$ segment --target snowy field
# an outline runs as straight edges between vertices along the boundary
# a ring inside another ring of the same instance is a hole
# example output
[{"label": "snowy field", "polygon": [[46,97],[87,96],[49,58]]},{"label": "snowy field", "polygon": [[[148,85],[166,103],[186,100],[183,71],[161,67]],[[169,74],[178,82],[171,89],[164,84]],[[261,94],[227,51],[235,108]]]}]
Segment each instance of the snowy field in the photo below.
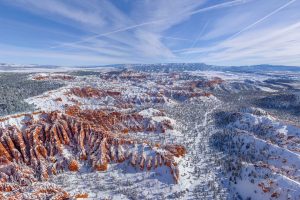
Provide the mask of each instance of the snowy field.
[{"label": "snowy field", "polygon": [[[78,163],[77,170],[73,171],[65,164],[56,175],[52,174],[40,183],[46,187],[55,186],[62,189],[73,199],[79,194],[87,194],[89,199],[292,199],[300,199],[300,126],[295,109],[299,109],[299,74],[291,73],[284,79],[278,74],[269,73],[256,75],[238,72],[202,71],[193,71],[165,73],[161,72],[152,73],[127,70],[122,71],[110,69],[94,72],[64,72],[54,73],[46,72],[29,74],[28,79],[34,81],[47,81],[61,84],[62,86],[35,96],[28,97],[25,102],[34,106],[35,113],[13,114],[2,117],[0,124],[3,131],[1,135],[3,146],[6,150],[6,130],[13,126],[21,131],[26,131],[30,123],[36,123],[48,113],[56,112],[90,123],[95,127],[107,128],[113,138],[117,140],[134,141],[134,146],[124,145],[117,150],[129,156],[120,161],[110,160],[106,170],[96,171],[89,162],[90,157],[85,160],[80,159],[73,146],[63,142],[62,152],[57,154],[55,158],[65,163],[75,159]],[[168,145],[180,145],[187,151],[182,155],[172,157],[171,168],[167,162],[159,166],[151,169],[152,159],[157,153],[168,157]],[[97,111],[102,115],[115,116],[111,119],[105,117],[101,121],[88,114]],[[141,156],[140,165],[133,165],[134,152]],[[13,196],[13,192],[0,192],[0,197],[7,198]],[[4,172],[8,165],[0,165],[0,172]],[[144,162],[150,166],[150,170],[144,170]],[[25,189],[26,196],[30,196],[31,190]],[[266,98],[270,100],[267,108],[264,104]],[[51,166],[46,158],[44,162],[46,167]],[[14,183],[14,179],[7,179],[9,185]],[[291,96],[298,101],[290,101],[287,95]],[[103,146],[99,149],[99,155],[103,153]],[[104,120],[108,121],[112,126],[104,124]],[[20,163],[12,160],[11,165]],[[0,178],[6,177],[0,173]]]}]

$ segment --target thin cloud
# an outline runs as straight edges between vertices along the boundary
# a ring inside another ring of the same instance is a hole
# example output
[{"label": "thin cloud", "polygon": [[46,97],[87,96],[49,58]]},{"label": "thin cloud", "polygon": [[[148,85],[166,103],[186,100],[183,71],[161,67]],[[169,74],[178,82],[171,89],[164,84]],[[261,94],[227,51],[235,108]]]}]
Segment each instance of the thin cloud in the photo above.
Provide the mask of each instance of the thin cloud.
[{"label": "thin cloud", "polygon": [[[214,64],[238,64],[242,65],[246,62],[249,64],[270,63],[271,64],[288,64],[299,65],[300,57],[299,58],[300,46],[300,35],[298,34],[300,31],[300,20],[291,25],[286,27],[274,27],[264,30],[260,30],[253,33],[244,34],[229,41],[225,41],[215,46],[204,48],[199,48],[187,49],[177,53],[183,54],[194,55],[193,60],[196,61],[202,61]],[[257,35],[261,35],[261,37],[257,37]]]},{"label": "thin cloud", "polygon": [[279,12],[283,9],[295,2],[296,2],[296,0],[292,0],[287,3],[281,6],[273,11],[262,18],[253,23],[236,33],[229,38],[230,39],[232,39],[236,37],[242,33],[252,28],[258,24],[262,22]]},{"label": "thin cloud", "polygon": [[[89,37],[83,39],[75,42],[69,43],[67,43],[51,47],[52,48],[56,48],[70,45],[71,44],[78,44],[84,42],[86,42],[93,39],[101,37],[109,36],[109,35],[121,32],[130,30],[149,25],[154,24],[155,24],[170,20],[172,19],[172,17],[168,17],[166,18],[160,19],[146,22],[130,26],[103,33],[99,34]],[[252,0],[235,0],[233,1],[227,2],[211,6],[187,13],[180,14],[180,13],[176,16],[190,16],[198,14],[204,12],[210,11],[216,9],[229,7],[246,3]]]},{"label": "thin cloud", "polygon": [[168,36],[161,36],[161,38],[171,39],[174,40],[187,41],[194,41],[191,39],[183,38]]},{"label": "thin cloud", "polygon": [[[23,9],[22,15],[28,12],[28,16],[18,20],[18,12],[11,18],[4,13],[0,13],[0,18],[16,21],[31,26],[17,26],[0,24],[1,34],[0,43],[15,46],[8,49],[1,47],[1,59],[14,61],[14,58],[32,63],[56,64],[60,62],[64,63],[87,64],[134,63],[140,62],[144,63],[159,62],[187,62],[195,61],[213,63],[237,63],[246,64],[256,62],[262,62],[266,63],[275,62],[279,63],[286,62],[286,64],[298,62],[300,41],[298,23],[300,19],[300,3],[295,0],[275,0],[271,1],[259,0],[225,0],[218,3],[207,0],[166,0],[138,1],[131,3],[108,1],[93,0],[86,2],[79,0],[46,0],[42,3],[34,0],[25,1],[21,0],[11,1],[5,0],[0,2],[0,7],[4,2],[12,7],[18,6],[16,10]],[[30,19],[33,15],[35,19]]]},{"label": "thin cloud", "polygon": [[[198,35],[197,39],[195,40],[194,41],[190,47],[190,48],[194,48],[197,44],[200,39],[200,38],[206,29],[208,24],[207,22],[206,25],[205,23],[201,30],[199,34]],[[184,58],[184,59],[188,59],[189,57],[188,53]]]},{"label": "thin cloud", "polygon": [[15,5],[19,7],[24,8],[29,11],[43,16],[48,15],[48,19],[54,20],[58,22],[62,22],[61,18],[68,19],[79,23],[83,25],[87,25],[97,27],[101,27],[106,23],[104,19],[94,10],[92,6],[88,8],[83,9],[82,7],[72,5],[64,3],[63,1],[51,0],[35,1],[37,0],[17,0],[15,1],[4,1],[10,4]]},{"label": "thin cloud", "polygon": [[70,45],[75,44],[77,44],[89,41],[93,39],[95,39],[101,37],[108,36],[112,34],[122,32],[133,29],[147,25],[160,22],[165,20],[156,20],[156,21],[141,23],[143,24],[139,24],[122,28],[112,31],[100,34],[99,34],[89,37],[83,39],[75,42],[69,43],[67,43],[51,47],[52,48],[56,48]]}]

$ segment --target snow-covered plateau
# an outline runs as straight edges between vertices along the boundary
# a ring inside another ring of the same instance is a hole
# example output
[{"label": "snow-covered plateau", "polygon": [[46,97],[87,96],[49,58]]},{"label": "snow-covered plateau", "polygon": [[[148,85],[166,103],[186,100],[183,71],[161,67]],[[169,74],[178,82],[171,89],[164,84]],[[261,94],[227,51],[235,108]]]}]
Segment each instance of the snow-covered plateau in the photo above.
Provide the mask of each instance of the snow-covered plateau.
[{"label": "snow-covered plateau", "polygon": [[[27,92],[16,95],[17,101],[12,97],[6,102],[21,102],[24,106],[14,109],[14,104],[0,103],[0,199],[96,199],[269,199],[296,200],[300,198],[300,72],[281,73],[263,72],[256,73],[236,71],[198,70],[193,68],[166,70],[161,66],[150,72],[148,67],[134,65],[123,67],[97,68],[84,71],[68,70],[24,73],[20,86],[5,86],[5,81],[1,82],[3,88],[13,87],[16,94],[23,85]],[[43,85],[42,91],[39,86]]]}]

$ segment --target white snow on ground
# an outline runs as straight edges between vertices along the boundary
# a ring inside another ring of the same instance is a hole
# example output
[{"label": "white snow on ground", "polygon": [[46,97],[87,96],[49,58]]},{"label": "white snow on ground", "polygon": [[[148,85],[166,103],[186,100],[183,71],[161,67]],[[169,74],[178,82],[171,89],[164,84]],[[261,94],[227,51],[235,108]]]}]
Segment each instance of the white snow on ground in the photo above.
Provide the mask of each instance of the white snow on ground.
[{"label": "white snow on ground", "polygon": [[57,110],[62,111],[65,109],[65,105],[67,104],[70,105],[74,105],[75,103],[71,101],[70,100],[65,94],[65,93],[69,91],[69,87],[68,86],[56,90],[54,91],[49,91],[44,93],[44,94],[34,97],[29,98],[25,100],[26,102],[30,104],[34,104],[35,106],[38,110],[42,110],[48,112],[54,111]]},{"label": "white snow on ground", "polygon": [[[69,172],[53,177],[52,181],[63,186],[65,189],[73,194],[80,192],[85,192],[89,193],[90,198],[107,197],[114,199],[130,199],[130,193],[144,197],[156,199],[171,198],[181,197],[181,199],[191,199],[193,195],[192,190],[196,189],[197,184],[204,184],[208,179],[213,180],[214,172],[212,171],[197,178],[192,176],[196,168],[207,168],[208,163],[203,159],[200,163],[192,164],[191,161],[192,157],[195,152],[188,152],[188,155],[182,160],[178,160],[180,172],[180,180],[179,184],[174,184],[172,178],[167,169],[163,167],[158,170],[147,172],[134,169],[127,163],[119,165],[111,165],[108,171],[103,173],[97,172],[91,172],[83,166],[80,174]],[[74,99],[80,103],[80,107],[84,109],[94,109],[104,107],[110,107],[120,111],[115,106],[116,101],[113,97],[97,98],[82,98],[71,95],[66,95],[70,88],[77,86],[85,86],[84,82],[94,87],[106,89],[113,88],[119,88],[124,99],[130,99],[135,98],[137,102],[142,101],[145,97],[151,100],[152,97],[148,97],[144,93],[148,91],[141,86],[134,86],[131,81],[126,82],[121,85],[118,82],[112,83],[103,82],[94,76],[86,80],[77,79],[76,83],[70,81],[67,86],[54,91],[47,92],[37,97],[33,97],[26,100],[29,103],[34,103],[39,110],[51,111],[58,110],[65,110],[65,104],[74,105],[71,99]],[[163,134],[135,133],[129,133],[128,136],[158,142],[164,144],[170,143],[166,141],[174,143],[182,143],[176,137],[186,137],[183,132],[176,130],[168,130]],[[140,110],[139,114],[156,122],[160,122],[164,120],[170,121],[173,126],[177,125],[177,121],[165,115],[159,110],[152,107]],[[208,104],[219,102],[215,96],[201,97],[189,99],[191,102],[198,101]],[[208,116],[213,110],[205,114],[204,121],[194,129],[205,128],[209,120]],[[165,101],[165,105],[173,106],[178,104],[169,98],[164,97]],[[198,132],[199,136],[196,140],[190,142],[201,142],[201,132]],[[153,85],[153,92],[156,85],[148,80],[147,85]],[[71,153],[66,150],[62,153],[67,156],[71,156]],[[118,184],[128,184],[128,186],[119,187]],[[125,108],[121,110],[127,112]],[[62,100],[57,101],[58,97]]]},{"label": "white snow on ground", "polygon": [[0,122],[0,127],[3,128],[7,127],[8,126],[14,125],[18,127],[22,127],[23,126],[22,123],[21,123],[24,118],[24,117],[11,118],[10,116],[6,116],[2,118],[8,118],[7,120],[3,121]]},{"label": "white snow on ground", "polygon": [[51,73],[75,71],[79,70],[82,71],[95,71],[106,72],[111,71],[116,69],[117,68],[108,66],[104,67],[85,67],[84,70],[80,67],[59,66],[48,66],[28,65],[20,65],[12,64],[9,64],[5,65],[0,65],[0,72],[5,72],[24,73]]},{"label": "white snow on ground", "polygon": [[[218,179],[220,167],[213,158],[221,156],[212,149],[209,139],[216,132],[213,121],[213,112],[222,108],[223,102],[214,96],[204,97],[206,96],[189,98],[187,107],[181,107],[176,100],[163,96],[165,103],[152,103],[157,100],[155,96],[150,94],[168,90],[170,86],[166,84],[158,84],[150,79],[140,81],[120,80],[107,81],[95,76],[88,77],[76,77],[76,81],[64,81],[66,86],[57,90],[49,91],[39,96],[28,98],[26,102],[35,104],[37,110],[50,111],[59,110],[64,112],[66,105],[75,105],[77,101],[82,109],[109,109],[126,113],[137,112],[141,115],[152,120],[151,122],[160,122],[164,120],[169,120],[175,129],[167,131],[163,134],[143,132],[129,132],[127,137],[163,143],[161,144],[176,143],[183,144],[188,149],[185,157],[178,160],[180,179],[178,184],[174,184],[171,174],[165,167],[161,167],[157,170],[145,171],[133,167],[127,162],[120,164],[111,164],[107,172],[99,172],[91,171],[84,163],[80,163],[80,173],[65,172],[51,178],[50,182],[58,184],[72,194],[83,193],[88,193],[91,199],[107,198],[112,199],[131,199],[136,198],[145,199],[222,199],[213,195],[216,190],[224,199],[228,197],[226,189]],[[250,197],[254,199],[299,199],[300,195],[300,147],[299,143],[300,128],[280,121],[263,110],[249,107],[238,112],[236,120],[225,127],[236,133],[233,138],[234,146],[240,154],[232,156],[237,160],[243,158],[238,178],[228,186],[233,195],[237,193],[244,199]],[[122,99],[110,96],[102,97],[81,98],[71,94],[67,95],[71,87],[83,87],[88,86],[106,90],[121,91]],[[247,80],[264,81],[270,77],[259,75],[254,78],[252,75],[236,73],[212,72],[206,72],[188,72],[194,75],[203,76],[209,78],[219,77],[226,81],[242,81]],[[23,117],[12,118],[0,123],[0,127],[11,125],[22,126]],[[134,98],[135,108],[120,108],[116,106],[120,100],[126,102]],[[132,147],[131,151],[136,150],[147,155],[156,153],[145,147]],[[268,92],[277,92],[269,87],[256,86],[262,90]],[[63,152],[64,156],[71,158],[72,152],[66,148]],[[174,82],[173,86],[182,86],[186,82]],[[233,170],[227,173],[232,176]],[[167,112],[161,112],[165,108]]]},{"label": "white snow on ground", "polygon": [[151,117],[157,115],[161,113],[159,110],[153,108],[150,108],[143,110],[138,113],[145,117]]},{"label": "white snow on ground", "polygon": [[33,119],[38,119],[40,115],[40,113],[16,113],[16,114],[4,116],[0,118],[0,128],[6,128],[10,126],[16,126],[18,128],[23,129],[25,127],[24,124],[27,120],[28,121],[29,115],[33,117]]},{"label": "white snow on ground", "polygon": [[[235,186],[236,191],[238,191],[242,198],[245,199],[251,197],[251,199],[277,199],[284,200],[291,199],[296,200],[300,196],[300,192],[299,188],[300,186],[299,182],[293,180],[287,177],[280,174],[273,174],[272,180],[268,178],[266,179],[262,179],[258,182],[253,183],[247,178],[250,171],[256,171],[258,175],[260,172],[261,175],[270,173],[270,170],[263,169],[258,171],[252,164],[245,163],[244,167],[240,176],[244,177],[242,180],[238,180]],[[269,192],[264,192],[258,184],[263,183],[268,191]]]},{"label": "white snow on ground", "polygon": [[[300,137],[300,128],[280,122],[262,110],[255,109],[250,109],[243,110],[239,114],[237,120],[229,124],[228,127],[231,130],[236,130],[237,132],[232,139],[234,147],[241,157],[247,162],[243,162],[240,174],[236,179],[236,184],[232,185],[233,190],[239,193],[244,199],[250,197],[253,199],[267,199],[271,198],[282,199],[296,199],[300,198],[300,147],[299,143]],[[253,163],[249,162],[251,159]]]},{"label": "white snow on ground", "polygon": [[210,79],[213,78],[218,77],[224,80],[230,81],[231,80],[237,80],[241,81],[243,80],[262,81],[267,80],[269,77],[265,75],[254,74],[256,75],[254,76],[253,74],[239,73],[226,72],[214,71],[191,71],[193,72],[189,72],[189,73],[200,76],[206,77]]},{"label": "white snow on ground", "polygon": [[268,87],[260,86],[256,86],[263,91],[270,92],[270,93],[278,91],[279,90],[275,90]]}]

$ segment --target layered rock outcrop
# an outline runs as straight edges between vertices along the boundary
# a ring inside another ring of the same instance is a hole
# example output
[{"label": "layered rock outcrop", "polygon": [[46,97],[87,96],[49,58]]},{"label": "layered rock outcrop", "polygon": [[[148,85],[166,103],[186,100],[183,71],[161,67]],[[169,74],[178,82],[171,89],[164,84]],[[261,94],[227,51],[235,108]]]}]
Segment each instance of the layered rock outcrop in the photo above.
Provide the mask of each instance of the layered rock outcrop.
[{"label": "layered rock outcrop", "polygon": [[[166,166],[173,177],[175,182],[178,182],[179,176],[178,166],[175,157],[180,157],[184,155],[185,151],[184,147],[177,145],[155,145],[145,141],[134,140],[127,137],[121,132],[126,128],[131,131],[138,131],[147,129],[144,118],[140,115],[136,114],[123,114],[115,112],[107,113],[99,110],[89,111],[83,111],[79,109],[71,112],[70,110],[65,113],[56,112],[46,113],[41,113],[37,119],[32,117],[27,119],[25,124],[25,128],[21,130],[14,126],[0,129],[0,196],[2,192],[13,192],[22,187],[29,187],[35,182],[47,180],[51,175],[55,175],[66,170],[73,171],[79,171],[81,164],[86,163],[92,170],[103,171],[107,170],[110,163],[123,163],[127,162],[138,170],[154,170],[159,167]],[[48,195],[49,191],[37,191],[37,193]],[[66,193],[60,192],[54,195],[69,195]]]},{"label": "layered rock outcrop", "polygon": [[91,87],[82,87],[84,88],[74,87],[76,88],[71,88],[69,93],[67,94],[72,94],[76,96],[86,98],[94,97],[99,97],[112,96],[116,97],[121,95],[121,93],[116,91],[103,90]]},{"label": "layered rock outcrop", "polygon": [[89,122],[92,127],[97,127],[104,131],[110,131],[114,133],[118,133],[123,132],[123,133],[134,132],[160,132],[158,133],[164,132],[168,129],[173,129],[171,121],[167,119],[165,119],[159,122],[154,121],[150,118],[143,117],[141,114],[135,113],[126,114],[119,112],[109,112],[102,110],[82,110],[77,106],[70,106],[66,109],[66,113],[71,116],[76,116],[84,120]]},{"label": "layered rock outcrop", "polygon": [[54,75],[39,75],[32,78],[35,80],[66,80],[68,81],[73,80],[76,78],[73,76],[62,74],[56,74]]}]

